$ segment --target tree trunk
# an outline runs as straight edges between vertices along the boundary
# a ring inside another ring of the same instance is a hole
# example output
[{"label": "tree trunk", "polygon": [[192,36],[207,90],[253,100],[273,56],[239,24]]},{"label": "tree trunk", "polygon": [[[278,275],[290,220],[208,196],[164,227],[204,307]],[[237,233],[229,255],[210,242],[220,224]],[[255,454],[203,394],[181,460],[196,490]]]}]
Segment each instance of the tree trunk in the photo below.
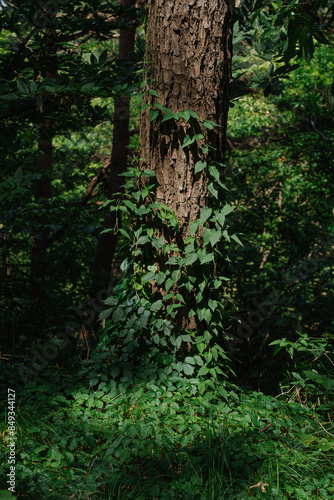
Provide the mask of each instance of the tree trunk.
[{"label": "tree trunk", "polygon": [[[127,147],[129,144],[129,119],[130,97],[123,97],[125,98],[116,99],[114,105],[114,118],[113,141],[112,151],[110,165],[110,174],[108,190],[108,199],[114,199],[116,193],[120,190],[123,181],[119,174],[123,173],[126,169],[128,152]],[[111,277],[111,269],[117,241],[117,234],[111,231],[103,234],[99,237],[93,272],[93,278],[91,290],[91,296],[95,301],[102,291],[108,288]],[[120,30],[119,47],[119,60],[123,60],[128,58],[130,53],[134,51],[135,37],[135,24]],[[98,327],[98,310],[91,319],[82,325],[79,337],[81,344],[86,348],[89,344],[89,338],[91,333],[91,329],[96,330]],[[114,229],[117,221],[115,212],[110,212],[107,207],[103,224],[105,229]],[[135,6],[135,0],[121,0],[121,6],[126,7]],[[130,17],[125,20],[127,22],[132,21]]]},{"label": "tree trunk", "polygon": [[[109,186],[108,189],[108,198],[113,199],[116,193],[120,190],[123,180],[119,175],[125,171],[127,166],[127,147],[129,144],[129,117],[130,97],[123,97],[125,98],[116,99],[114,105],[114,117],[113,144],[111,158]],[[94,297],[101,289],[107,288],[111,275],[111,268],[117,241],[117,235],[113,232],[109,232],[101,235],[99,238],[94,268],[92,291]],[[134,51],[136,25],[132,25],[124,29],[120,29],[119,48],[119,60],[127,59],[130,53]],[[104,227],[107,229],[114,229],[117,222],[115,212],[111,212],[107,209],[105,214]],[[121,6],[126,7],[135,6],[135,0],[121,0]],[[124,21],[128,22],[132,19],[128,18]]]},{"label": "tree trunk", "polygon": [[[151,0],[149,3],[146,60],[151,61],[147,66],[149,87],[157,92],[158,97],[152,99],[174,112],[189,109],[196,112],[201,120],[210,119],[222,127],[209,134],[208,140],[216,149],[211,159],[223,161],[225,140],[231,77],[232,41],[232,19],[234,4],[233,0],[192,0],[188,1],[180,0]],[[149,122],[149,108],[142,114],[141,127],[141,136],[142,156],[145,160],[147,168],[153,169],[156,173],[158,184],[157,199],[174,210],[180,224],[188,224],[198,218],[201,208],[208,204],[208,193],[204,175],[194,175],[194,165],[199,158],[195,148],[185,150],[180,147],[187,132],[186,122],[178,128],[173,120],[163,122],[159,119]]]},{"label": "tree trunk", "polygon": [[[148,99],[152,107],[159,103],[173,113],[190,110],[199,115],[199,120],[191,118],[189,122],[171,119],[164,121],[160,115],[150,122],[150,107],[143,112],[141,122],[141,139],[142,155],[145,167],[155,171],[157,180],[156,199],[171,208],[177,217],[180,229],[174,239],[181,251],[185,246],[184,241],[189,234],[189,224],[199,218],[202,207],[212,205],[204,171],[195,174],[195,163],[200,160],[222,162],[224,155],[231,75],[233,20],[234,0],[189,0],[150,0],[148,14],[147,46],[145,60],[149,61],[146,65],[147,78],[149,90]],[[195,318],[189,318],[189,312],[195,305],[195,288],[191,293],[184,292],[185,305],[178,310],[177,323],[187,330],[196,329]],[[212,147],[205,155],[201,147],[203,141],[195,142],[189,147],[182,148],[185,137],[203,132],[200,123],[209,119],[220,126],[208,131],[204,138]],[[167,258],[161,254],[161,261],[157,263],[158,268],[163,272]],[[168,230],[162,235],[170,241]],[[177,293],[177,282],[172,289]],[[165,296],[163,287],[159,292]]]}]

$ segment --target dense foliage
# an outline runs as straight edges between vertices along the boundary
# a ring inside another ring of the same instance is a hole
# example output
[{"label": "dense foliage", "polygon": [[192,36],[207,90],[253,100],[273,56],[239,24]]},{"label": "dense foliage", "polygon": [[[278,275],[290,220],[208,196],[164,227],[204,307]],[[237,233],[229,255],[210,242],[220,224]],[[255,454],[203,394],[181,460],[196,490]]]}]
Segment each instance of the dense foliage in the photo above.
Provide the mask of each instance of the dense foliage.
[{"label": "dense foliage", "polygon": [[[1,275],[0,303],[2,412],[1,435],[0,498],[107,498],[245,499],[250,498],[305,499],[334,498],[333,445],[334,362],[333,349],[334,318],[331,307],[333,300],[333,111],[332,2],[282,2],[242,1],[235,14],[233,80],[224,165],[210,160],[210,134],[216,126],[187,108],[174,113],[161,105],[143,71],[145,9],[124,8],[116,2],[50,2],[37,11],[33,1],[14,1],[7,5],[2,1],[0,47],[1,52],[0,147],[2,178],[0,185],[0,237]],[[183,126],[182,148],[197,153],[196,174],[205,173],[211,198],[198,219],[185,229],[170,208],[156,200],[156,173],[141,166],[138,132],[143,95],[152,121],[173,121],[176,129]],[[129,165],[120,191],[108,201],[114,112],[118,99],[131,97]],[[108,286],[96,292],[92,286],[99,234],[106,234],[104,213],[116,213],[118,242]],[[7,490],[9,427],[7,388],[15,390],[16,476],[15,497]],[[136,23],[136,49],[124,60],[118,60],[118,32]],[[196,329],[183,328],[183,311],[195,321]],[[88,338],[81,333],[86,327],[94,333]],[[52,162],[48,161],[48,145],[52,145]]]}]

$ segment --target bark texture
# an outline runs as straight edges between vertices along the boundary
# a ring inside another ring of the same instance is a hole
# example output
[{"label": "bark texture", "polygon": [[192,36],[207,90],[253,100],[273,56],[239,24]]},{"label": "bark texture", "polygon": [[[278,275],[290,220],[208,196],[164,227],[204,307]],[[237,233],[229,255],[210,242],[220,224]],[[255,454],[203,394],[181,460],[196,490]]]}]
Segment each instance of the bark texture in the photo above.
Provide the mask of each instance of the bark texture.
[{"label": "bark texture", "polygon": [[[150,96],[151,102],[158,102],[174,112],[190,109],[196,112],[202,120],[209,119],[222,126],[209,135],[209,141],[216,149],[211,159],[222,161],[224,154],[225,139],[231,78],[233,0],[150,0],[148,15],[147,46],[146,60],[150,61],[147,65],[147,76],[149,88],[156,90],[158,97]],[[187,132],[187,125],[179,127],[173,119],[162,123],[159,119],[149,122],[149,109],[143,112],[141,123],[141,136],[142,156],[145,160],[146,167],[153,169],[156,173],[158,184],[157,199],[168,205],[174,210],[181,225],[190,223],[199,216],[200,209],[207,204],[208,193],[203,174],[194,176],[194,165],[198,159],[198,147],[181,149],[181,145]]]}]

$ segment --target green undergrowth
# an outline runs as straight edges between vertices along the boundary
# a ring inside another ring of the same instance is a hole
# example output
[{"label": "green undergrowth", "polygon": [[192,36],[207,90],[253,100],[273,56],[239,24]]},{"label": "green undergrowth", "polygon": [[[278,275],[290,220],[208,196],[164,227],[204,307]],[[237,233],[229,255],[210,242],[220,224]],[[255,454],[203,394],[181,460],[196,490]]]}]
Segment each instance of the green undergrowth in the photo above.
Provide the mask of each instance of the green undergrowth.
[{"label": "green undergrowth", "polygon": [[[295,402],[282,400],[256,392],[248,392],[225,383],[220,392],[211,390],[202,395],[189,393],[189,379],[171,375],[164,381],[155,377],[134,385],[125,379],[118,381],[101,379],[93,388],[84,380],[60,373],[44,372],[43,377],[36,378],[16,391],[16,496],[23,499],[144,499],[148,498],[181,499],[240,499],[252,498],[299,499],[332,499],[334,494],[333,448],[334,443],[329,422],[330,414]],[[1,451],[1,489],[6,490],[7,461],[4,446]],[[5,414],[0,428],[4,445],[8,439]],[[6,405],[2,404],[1,411],[6,414]]]}]

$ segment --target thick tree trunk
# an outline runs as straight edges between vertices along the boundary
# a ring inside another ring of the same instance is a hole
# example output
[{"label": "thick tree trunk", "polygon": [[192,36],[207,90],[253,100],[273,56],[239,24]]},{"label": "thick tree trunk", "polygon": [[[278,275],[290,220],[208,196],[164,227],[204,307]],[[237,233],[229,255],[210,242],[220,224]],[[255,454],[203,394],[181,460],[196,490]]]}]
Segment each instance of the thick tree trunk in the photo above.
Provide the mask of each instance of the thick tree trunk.
[{"label": "thick tree trunk", "polygon": [[[210,119],[222,127],[209,134],[209,141],[217,149],[210,158],[220,162],[223,158],[229,99],[229,87],[231,82],[232,20],[234,1],[210,0],[151,0],[149,4],[146,60],[151,61],[147,66],[149,87],[157,92],[158,97],[150,97],[152,102],[158,102],[173,112],[189,109],[196,112],[201,120]],[[162,123],[159,119],[149,122],[149,108],[143,114],[141,124],[141,136],[142,156],[146,161],[146,167],[155,170],[158,182],[157,199],[172,208],[181,224],[189,224],[199,216],[200,209],[208,203],[208,192],[203,175],[194,175],[194,165],[198,159],[198,148],[181,149],[181,145],[187,132],[187,126],[177,126],[172,119]]]}]

